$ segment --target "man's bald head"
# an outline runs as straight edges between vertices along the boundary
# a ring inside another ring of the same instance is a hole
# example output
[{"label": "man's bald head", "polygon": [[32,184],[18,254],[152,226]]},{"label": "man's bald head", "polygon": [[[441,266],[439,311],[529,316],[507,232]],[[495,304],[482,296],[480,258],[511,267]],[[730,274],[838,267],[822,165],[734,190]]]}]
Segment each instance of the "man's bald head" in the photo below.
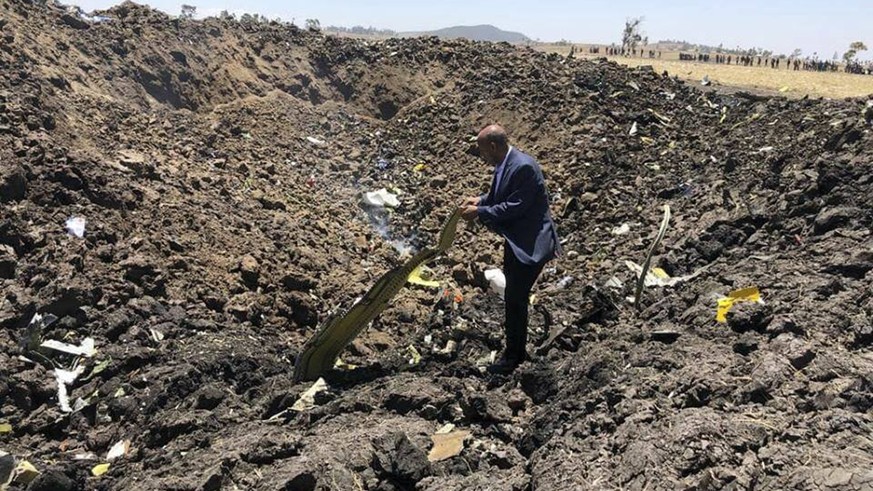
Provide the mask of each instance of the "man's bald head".
[{"label": "man's bald head", "polygon": [[493,124],[487,126],[480,131],[477,137],[477,143],[480,155],[487,163],[496,166],[502,163],[509,149],[508,139],[507,134],[504,128],[497,124]]}]

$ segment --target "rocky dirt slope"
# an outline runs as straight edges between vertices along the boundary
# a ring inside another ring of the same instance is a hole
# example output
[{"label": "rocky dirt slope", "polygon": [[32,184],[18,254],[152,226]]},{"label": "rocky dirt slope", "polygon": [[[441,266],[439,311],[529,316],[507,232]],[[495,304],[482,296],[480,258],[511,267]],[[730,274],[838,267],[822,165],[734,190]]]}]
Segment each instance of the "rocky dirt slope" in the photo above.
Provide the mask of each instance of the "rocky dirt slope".
[{"label": "rocky dirt slope", "polygon": [[[374,43],[328,37],[284,25],[180,20],[129,2],[90,19],[59,7],[0,0],[0,424],[0,448],[41,472],[28,486],[17,479],[11,489],[290,489],[697,489],[871,489],[873,485],[873,235],[873,111],[867,101],[763,99],[703,93],[663,73],[545,55],[502,45],[411,38]],[[505,124],[515,144],[543,163],[566,255],[548,266],[536,289],[529,362],[509,377],[485,375],[479,368],[501,343],[502,306],[483,278],[483,270],[500,265],[502,241],[477,226],[462,226],[453,250],[431,266],[442,289],[409,286],[342,357],[347,366],[329,374],[313,408],[300,412],[290,408],[310,384],[292,382],[293,356],[327,314],[350,303],[411,249],[430,243],[458,200],[485,190],[491,170],[469,154],[471,136],[488,121]],[[653,263],[672,276],[697,275],[673,287],[648,287],[638,313],[627,300],[635,277],[624,261],[641,262],[656,233],[664,204],[674,215]],[[27,346],[27,326],[36,313],[59,317],[40,336],[75,344],[92,336],[97,353],[90,359]],[[460,454],[437,462],[428,461],[432,434],[448,423],[471,432]],[[724,324],[715,322],[716,301],[733,289],[758,286],[764,303],[738,303]],[[377,217],[360,206],[362,193],[383,187],[400,190],[400,208]],[[54,368],[72,369],[77,362],[84,371],[67,389],[77,411],[63,412]],[[131,446],[101,477],[90,471],[122,439]],[[82,239],[64,230],[70,216],[87,220]]]}]

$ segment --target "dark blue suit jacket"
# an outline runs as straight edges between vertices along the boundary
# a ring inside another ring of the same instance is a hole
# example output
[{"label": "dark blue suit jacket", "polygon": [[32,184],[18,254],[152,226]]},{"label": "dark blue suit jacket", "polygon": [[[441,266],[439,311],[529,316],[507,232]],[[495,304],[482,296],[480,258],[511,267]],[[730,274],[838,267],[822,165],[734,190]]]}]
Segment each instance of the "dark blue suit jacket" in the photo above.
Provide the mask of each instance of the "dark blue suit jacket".
[{"label": "dark blue suit jacket", "polygon": [[481,196],[478,208],[478,217],[485,226],[504,237],[518,260],[524,264],[540,264],[556,256],[559,246],[556,228],[549,211],[549,201],[541,168],[533,158],[513,147],[501,171],[498,189],[494,186],[497,175],[493,180],[488,193]]}]

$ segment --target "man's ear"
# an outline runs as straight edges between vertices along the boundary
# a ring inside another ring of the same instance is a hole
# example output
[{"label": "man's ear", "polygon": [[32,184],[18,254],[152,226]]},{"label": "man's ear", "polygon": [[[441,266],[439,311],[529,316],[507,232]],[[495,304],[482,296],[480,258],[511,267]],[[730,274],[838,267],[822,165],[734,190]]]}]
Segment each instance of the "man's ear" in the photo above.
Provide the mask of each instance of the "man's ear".
[{"label": "man's ear", "polygon": [[480,158],[478,157],[482,156],[480,155],[480,151],[478,146],[476,143],[472,143],[468,148],[465,153],[474,157]]}]

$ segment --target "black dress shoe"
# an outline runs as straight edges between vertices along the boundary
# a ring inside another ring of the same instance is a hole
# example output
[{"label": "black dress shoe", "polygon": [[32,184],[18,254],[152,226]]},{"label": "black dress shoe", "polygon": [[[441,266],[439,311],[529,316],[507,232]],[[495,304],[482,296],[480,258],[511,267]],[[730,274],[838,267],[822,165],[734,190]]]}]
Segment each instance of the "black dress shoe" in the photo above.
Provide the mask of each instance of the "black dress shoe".
[{"label": "black dress shoe", "polygon": [[487,372],[494,374],[508,374],[513,372],[523,361],[522,359],[514,358],[509,358],[502,356],[493,364],[487,367]]}]

